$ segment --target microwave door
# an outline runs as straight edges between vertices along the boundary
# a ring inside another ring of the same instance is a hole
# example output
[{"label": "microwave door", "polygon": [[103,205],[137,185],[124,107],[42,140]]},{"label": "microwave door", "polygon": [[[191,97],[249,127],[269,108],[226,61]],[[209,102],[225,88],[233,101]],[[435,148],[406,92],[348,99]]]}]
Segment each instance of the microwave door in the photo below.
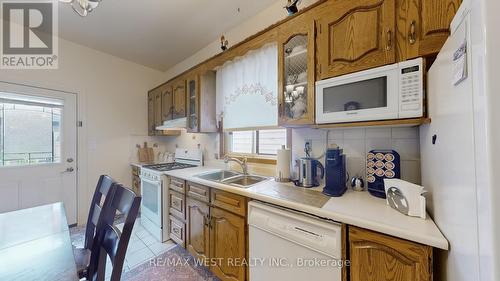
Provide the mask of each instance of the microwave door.
[{"label": "microwave door", "polygon": [[398,80],[397,69],[386,69],[383,71],[369,71],[361,73],[357,73],[327,80],[318,83],[316,92],[317,96],[317,123],[326,123],[349,122],[390,119],[398,118]]}]

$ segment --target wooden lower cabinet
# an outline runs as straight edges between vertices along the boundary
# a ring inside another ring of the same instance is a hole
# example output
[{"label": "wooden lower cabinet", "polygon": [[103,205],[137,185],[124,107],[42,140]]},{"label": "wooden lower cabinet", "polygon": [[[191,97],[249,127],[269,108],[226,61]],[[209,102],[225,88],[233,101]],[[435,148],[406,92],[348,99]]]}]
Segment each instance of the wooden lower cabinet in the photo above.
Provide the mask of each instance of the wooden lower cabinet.
[{"label": "wooden lower cabinet", "polygon": [[170,190],[169,199],[169,203],[170,207],[169,210],[171,215],[173,215],[179,219],[184,220],[186,219],[185,204],[185,195],[181,193],[177,192],[173,190]]},{"label": "wooden lower cabinet", "polygon": [[186,249],[197,259],[209,266],[209,268],[221,281],[245,281],[247,272],[246,264],[247,250],[246,205],[246,198],[238,195],[214,189],[204,186],[187,182],[186,217]]},{"label": "wooden lower cabinet", "polygon": [[140,173],[140,167],[133,165],[131,166],[132,174],[132,190],[138,195],[142,194],[141,193],[140,186],[141,186]]},{"label": "wooden lower cabinet", "polygon": [[209,221],[208,223],[210,209],[208,204],[188,197],[186,211],[187,209],[187,227],[186,244],[186,248],[194,257],[198,259],[203,260],[209,257]]},{"label": "wooden lower cabinet", "polygon": [[186,247],[185,242],[185,236],[186,238],[185,231],[186,227],[184,221],[180,220],[174,216],[170,215],[172,216],[169,216],[170,228],[170,238],[179,245],[183,247],[184,248]]},{"label": "wooden lower cabinet", "polygon": [[350,268],[350,281],[432,281],[432,247],[423,245],[355,227],[349,227],[349,248],[351,265]]},{"label": "wooden lower cabinet", "polygon": [[223,281],[241,281],[245,280],[246,272],[246,267],[243,263],[246,256],[245,218],[233,214],[227,211],[213,207],[211,209],[210,238],[210,256],[218,260],[217,264],[212,264],[210,270]]}]

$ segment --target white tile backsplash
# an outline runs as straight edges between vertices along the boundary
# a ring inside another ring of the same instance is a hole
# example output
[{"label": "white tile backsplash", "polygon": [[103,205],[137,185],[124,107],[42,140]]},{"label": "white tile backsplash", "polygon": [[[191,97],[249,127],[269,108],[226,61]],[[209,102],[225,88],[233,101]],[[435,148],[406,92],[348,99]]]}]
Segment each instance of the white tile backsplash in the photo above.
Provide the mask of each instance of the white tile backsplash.
[{"label": "white tile backsplash", "polygon": [[[417,127],[384,127],[382,128],[355,128],[333,129],[329,130],[325,129],[297,128],[292,129],[292,166],[298,158],[305,156],[304,149],[304,144],[305,140],[312,140],[312,157],[318,158],[322,156],[328,146],[335,144],[344,149],[344,152],[347,156],[347,167],[350,176],[358,175],[364,178],[366,177],[366,155],[370,150],[377,149],[394,149],[401,155],[401,161],[402,179],[406,180],[419,184],[421,180],[420,177],[420,159],[419,132]],[[183,132],[181,136],[172,138],[164,137],[151,138],[143,137],[137,137],[131,138],[131,147],[135,149],[135,144],[149,139],[150,143],[160,143],[158,150],[163,150],[174,151],[176,143],[179,147],[195,148],[199,143],[204,150],[205,163],[212,165],[218,161],[214,161],[214,156],[218,151],[219,140],[217,134],[191,134]],[[320,159],[323,163],[325,159]]]},{"label": "white tile backsplash", "polygon": [[364,139],[365,137],[365,130],[363,129],[357,128],[355,129],[344,129],[343,131],[344,138],[345,140],[350,139],[348,140],[356,139],[354,140]]},{"label": "white tile backsplash", "polygon": [[378,150],[387,150],[392,149],[392,140],[389,136],[389,138],[366,138],[365,141],[365,153],[367,153],[371,150],[377,149]]},{"label": "white tile backsplash", "polygon": [[365,148],[365,140],[366,139],[363,138],[359,139],[345,139],[343,143],[343,146],[340,146],[344,149],[344,153],[350,157],[364,158],[366,157]]},{"label": "white tile backsplash", "polygon": [[419,160],[420,158],[419,141],[418,139],[392,139],[392,148],[400,154],[401,159],[408,160]]},{"label": "white tile backsplash", "polygon": [[[313,157],[319,157],[326,151],[326,146],[335,144],[344,149],[347,159],[347,168],[348,172],[351,177],[357,175],[366,178],[366,156],[369,151],[375,149],[392,149],[398,152],[401,157],[401,169],[402,179],[418,184],[421,182],[420,175],[420,157],[419,136],[417,127],[386,127],[382,128],[365,128],[333,129],[329,130],[328,134],[326,129],[293,129],[292,138],[292,148],[293,160],[304,156],[304,142],[307,138],[313,140]],[[326,139],[326,135],[328,135],[328,143]],[[323,163],[325,159],[321,159]]]},{"label": "white tile backsplash", "polygon": [[392,134],[392,128],[383,127],[381,128],[369,128],[365,129],[366,131],[366,138],[369,139],[378,139],[382,138],[384,138],[382,139],[391,138]]},{"label": "white tile backsplash", "polygon": [[418,139],[419,137],[419,131],[413,127],[395,127],[397,128],[392,128],[392,138],[395,139]]}]

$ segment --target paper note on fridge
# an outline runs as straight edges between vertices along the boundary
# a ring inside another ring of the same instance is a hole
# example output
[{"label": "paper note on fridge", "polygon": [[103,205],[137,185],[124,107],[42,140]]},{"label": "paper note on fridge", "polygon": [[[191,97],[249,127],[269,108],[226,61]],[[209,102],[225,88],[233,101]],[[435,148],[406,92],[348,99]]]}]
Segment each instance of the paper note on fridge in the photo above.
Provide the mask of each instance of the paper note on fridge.
[{"label": "paper note on fridge", "polygon": [[467,78],[467,43],[465,42],[454,52],[453,59],[453,78],[452,76],[453,81],[453,85],[457,86],[461,82]]}]

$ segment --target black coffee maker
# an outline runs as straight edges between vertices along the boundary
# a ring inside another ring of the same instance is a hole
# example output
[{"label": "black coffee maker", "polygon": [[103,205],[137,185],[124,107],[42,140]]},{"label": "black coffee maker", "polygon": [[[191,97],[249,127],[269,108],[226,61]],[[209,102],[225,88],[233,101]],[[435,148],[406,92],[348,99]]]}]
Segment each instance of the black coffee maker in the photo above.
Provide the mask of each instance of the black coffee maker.
[{"label": "black coffee maker", "polygon": [[346,184],[346,178],[347,174],[346,169],[346,157],[343,153],[343,150],[339,148],[330,148],[326,150],[326,154],[325,179],[325,186],[322,192],[326,195],[334,197],[338,197],[343,195],[347,189]]}]

